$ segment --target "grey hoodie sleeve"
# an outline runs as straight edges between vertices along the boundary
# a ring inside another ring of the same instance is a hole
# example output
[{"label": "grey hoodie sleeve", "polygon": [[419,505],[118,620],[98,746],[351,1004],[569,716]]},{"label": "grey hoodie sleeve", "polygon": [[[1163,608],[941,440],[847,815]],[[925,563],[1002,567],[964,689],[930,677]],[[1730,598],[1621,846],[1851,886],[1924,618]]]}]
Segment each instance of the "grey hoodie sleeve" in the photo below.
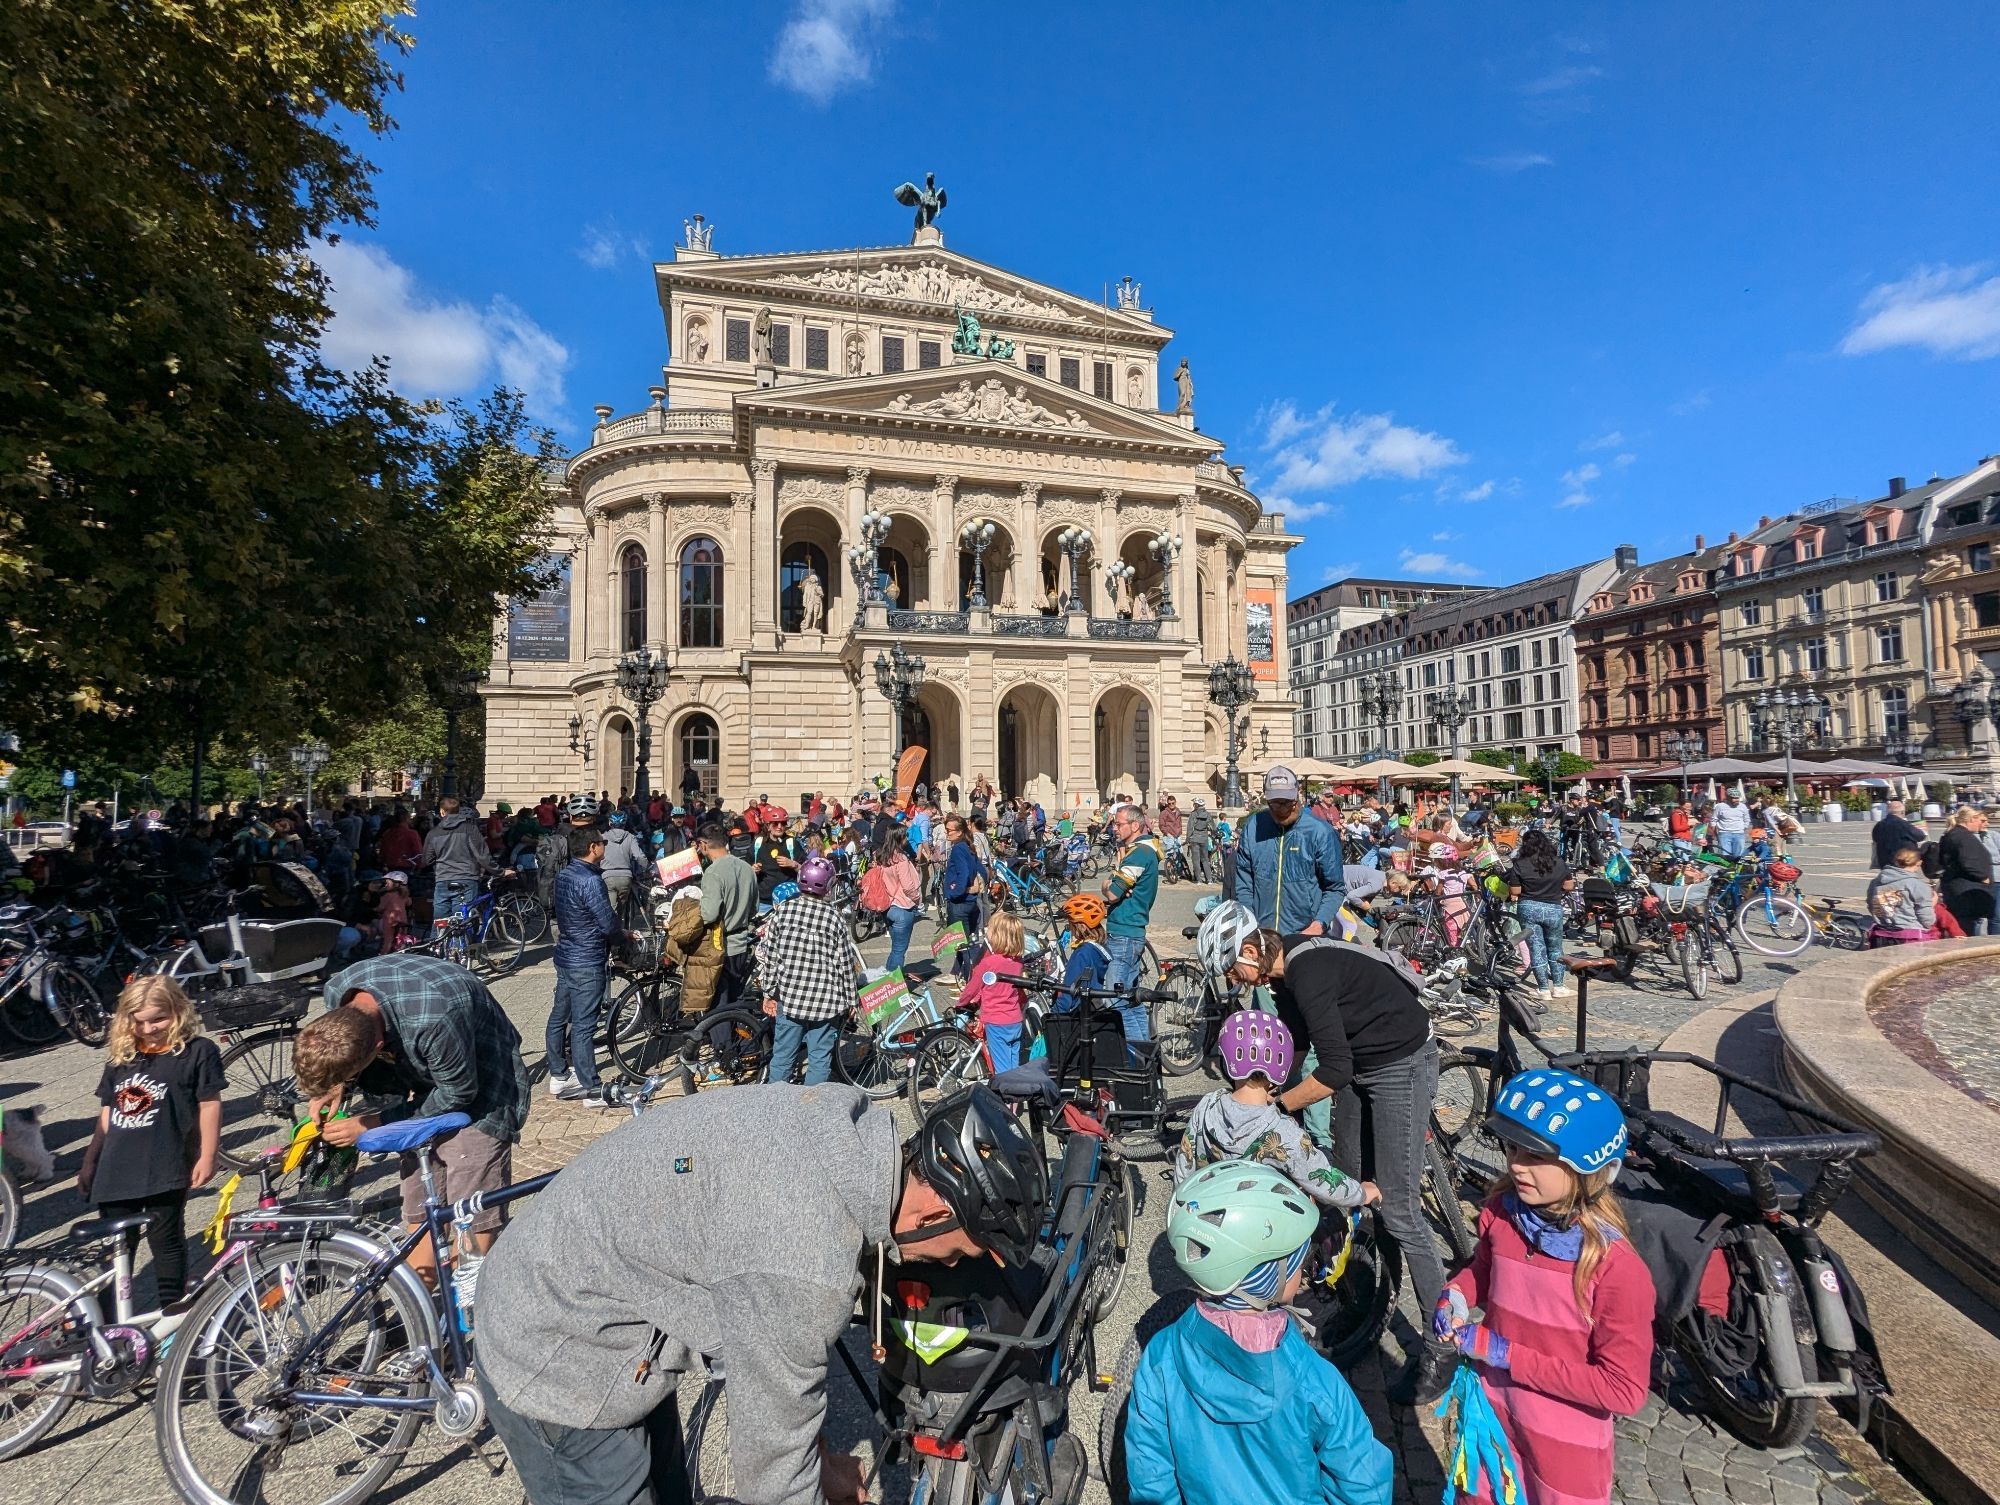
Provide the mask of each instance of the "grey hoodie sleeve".
[{"label": "grey hoodie sleeve", "polygon": [[1285,1172],[1321,1205],[1351,1210],[1362,1205],[1363,1194],[1360,1182],[1348,1177],[1332,1166],[1323,1152],[1307,1137],[1296,1119],[1284,1114],[1279,1120],[1276,1129],[1285,1151]]},{"label": "grey hoodie sleeve", "polygon": [[843,1307],[825,1290],[795,1282],[746,1281],[716,1301],[723,1331],[730,1335],[724,1358],[729,1410],[729,1443],[736,1498],[774,1505],[821,1505],[819,1439],[827,1411],[826,1380],[831,1348],[852,1309],[852,1293]]}]

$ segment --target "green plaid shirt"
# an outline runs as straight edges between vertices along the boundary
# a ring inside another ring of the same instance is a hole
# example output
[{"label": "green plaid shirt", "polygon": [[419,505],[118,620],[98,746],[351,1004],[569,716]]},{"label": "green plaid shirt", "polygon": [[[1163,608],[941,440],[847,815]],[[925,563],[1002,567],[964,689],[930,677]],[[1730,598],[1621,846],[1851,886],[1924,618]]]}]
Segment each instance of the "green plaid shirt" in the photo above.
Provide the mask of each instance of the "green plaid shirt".
[{"label": "green plaid shirt", "polygon": [[384,1102],[384,1120],[465,1112],[480,1131],[507,1143],[517,1141],[532,1097],[517,1030],[484,984],[460,966],[437,957],[400,953],[364,960],[332,976],[323,992],[328,1008],[341,1007],[356,993],[367,992],[379,1002],[386,1033],[385,1058],[370,1065],[355,1082],[365,1095]]}]

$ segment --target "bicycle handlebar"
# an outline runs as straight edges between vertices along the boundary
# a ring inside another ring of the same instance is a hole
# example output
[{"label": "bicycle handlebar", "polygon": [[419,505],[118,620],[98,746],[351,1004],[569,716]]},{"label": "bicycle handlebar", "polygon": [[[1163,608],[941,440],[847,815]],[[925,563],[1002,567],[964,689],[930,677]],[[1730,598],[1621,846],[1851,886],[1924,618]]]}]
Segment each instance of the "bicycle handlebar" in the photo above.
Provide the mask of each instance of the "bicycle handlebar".
[{"label": "bicycle handlebar", "polygon": [[[1178,996],[1170,991],[1154,988],[1140,988],[1135,984],[1125,989],[1092,988],[1079,985],[1068,985],[1058,979],[1028,977],[1024,976],[1004,978],[1027,991],[1067,994],[1076,998],[1114,1001],[1123,1003],[1164,1001]],[[982,981],[989,986],[1004,979],[999,974],[988,971],[982,974]]]}]

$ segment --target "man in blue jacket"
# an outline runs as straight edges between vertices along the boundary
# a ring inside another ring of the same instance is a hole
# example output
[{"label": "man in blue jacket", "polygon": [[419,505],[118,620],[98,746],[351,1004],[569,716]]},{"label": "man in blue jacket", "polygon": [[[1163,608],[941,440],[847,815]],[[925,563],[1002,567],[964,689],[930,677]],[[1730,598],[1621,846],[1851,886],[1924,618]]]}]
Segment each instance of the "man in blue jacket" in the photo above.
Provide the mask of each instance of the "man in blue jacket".
[{"label": "man in blue jacket", "polygon": [[1339,911],[1347,896],[1343,851],[1339,831],[1321,820],[1301,820],[1301,792],[1296,774],[1280,764],[1265,772],[1262,789],[1267,808],[1243,819],[1236,857],[1234,899],[1255,911],[1261,926],[1285,935],[1340,935]]},{"label": "man in blue jacket", "polygon": [[606,846],[605,833],[592,827],[574,827],[567,834],[571,860],[557,873],[553,893],[553,916],[559,935],[553,958],[557,984],[544,1038],[549,1092],[555,1096],[576,1092],[595,1095],[601,1091],[597,1070],[595,1040],[597,1021],[607,990],[609,949],[623,934],[611,903],[602,869]]}]

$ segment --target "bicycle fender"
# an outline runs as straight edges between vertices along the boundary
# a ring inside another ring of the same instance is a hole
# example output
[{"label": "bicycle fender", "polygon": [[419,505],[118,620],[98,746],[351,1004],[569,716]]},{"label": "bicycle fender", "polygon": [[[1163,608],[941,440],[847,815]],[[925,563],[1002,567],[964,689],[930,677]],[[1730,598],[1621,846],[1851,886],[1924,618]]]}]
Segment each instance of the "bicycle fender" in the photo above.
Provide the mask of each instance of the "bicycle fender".
[{"label": "bicycle fender", "polygon": [[1765,1354],[1781,1395],[1797,1394],[1808,1382],[1804,1358],[1817,1342],[1799,1275],[1785,1251],[1770,1231],[1752,1224],[1739,1230],[1739,1246],[1748,1257],[1756,1284],[1751,1302],[1758,1315]]},{"label": "bicycle fender", "polygon": [[65,1268],[40,1262],[10,1267],[0,1274],[0,1289],[4,1289],[14,1279],[33,1276],[47,1282],[55,1287],[78,1317],[85,1320],[90,1328],[96,1329],[105,1325],[101,1304],[95,1294],[86,1294],[83,1282]]},{"label": "bicycle fender", "polygon": [[[442,1340],[437,1311],[437,1298],[404,1261],[390,1272],[388,1283],[401,1289],[424,1315],[424,1332],[415,1336],[411,1346],[427,1346],[433,1353],[442,1350]],[[356,1232],[342,1231],[308,1241],[316,1245],[337,1247],[363,1261],[373,1261],[384,1253],[383,1246]],[[264,1245],[249,1257],[256,1258],[276,1251],[301,1248],[307,1240],[290,1240]],[[196,1335],[197,1353],[206,1354],[214,1349],[215,1333],[210,1330]],[[211,1329],[228,1311],[225,1305],[219,1307],[211,1319]]]}]

